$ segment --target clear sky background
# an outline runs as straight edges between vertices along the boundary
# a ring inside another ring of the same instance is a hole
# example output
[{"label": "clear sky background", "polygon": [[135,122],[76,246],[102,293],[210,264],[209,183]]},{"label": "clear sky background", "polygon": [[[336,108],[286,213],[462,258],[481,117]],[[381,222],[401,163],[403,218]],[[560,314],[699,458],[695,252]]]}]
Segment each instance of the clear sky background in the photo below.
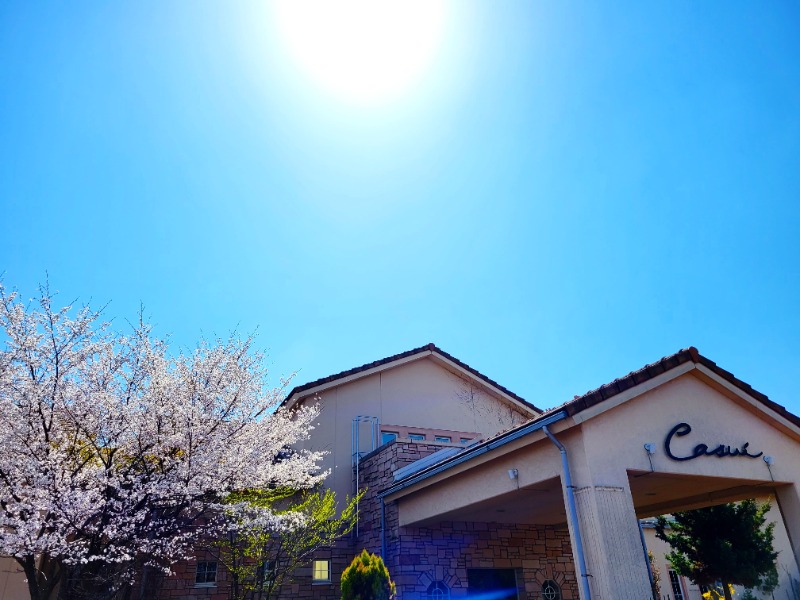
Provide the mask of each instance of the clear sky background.
[{"label": "clear sky background", "polygon": [[800,7],[796,2],[425,2],[388,15],[337,3],[338,11],[254,2],[5,2],[0,3],[0,265],[5,285],[32,297],[46,276],[62,301],[91,301],[124,328],[143,302],[159,333],[188,348],[201,337],[258,330],[258,345],[269,353],[274,379],[298,370],[297,384],[432,342],[541,407],[553,406],[689,345],[780,403],[800,414]]}]

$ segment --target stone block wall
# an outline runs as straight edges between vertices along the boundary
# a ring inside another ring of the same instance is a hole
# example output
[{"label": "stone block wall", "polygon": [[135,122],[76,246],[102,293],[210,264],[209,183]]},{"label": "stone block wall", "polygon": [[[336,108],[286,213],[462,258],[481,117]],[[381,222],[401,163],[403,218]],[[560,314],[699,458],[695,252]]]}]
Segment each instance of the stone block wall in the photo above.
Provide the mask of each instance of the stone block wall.
[{"label": "stone block wall", "polygon": [[[182,561],[173,566],[173,575],[164,576],[154,572],[150,573],[147,579],[150,597],[160,600],[229,600],[229,585],[226,571],[219,565],[217,573],[217,584],[203,587],[195,586],[196,562],[192,561]],[[200,556],[201,561],[206,559]]]},{"label": "stone block wall", "polygon": [[[386,553],[383,557],[398,588],[398,600],[423,600],[432,582],[441,582],[448,586],[452,598],[465,598],[468,591],[468,570],[473,569],[514,569],[520,600],[540,600],[543,581],[552,580],[561,586],[563,600],[577,600],[579,596],[569,536],[567,528],[482,522],[443,522],[427,528],[398,527],[398,505],[387,502],[384,513]],[[310,566],[299,569],[293,582],[282,587],[280,598],[295,600],[340,600],[340,575],[362,548],[381,554],[381,503],[377,495],[392,484],[394,471],[441,449],[442,444],[394,441],[365,456],[359,468],[360,484],[368,489],[360,505],[358,531],[330,548],[320,550],[313,558],[331,560],[332,582],[312,585]],[[227,574],[220,566],[217,587],[200,589],[194,585],[195,562],[178,564],[174,576],[164,579],[156,600],[228,600]]]},{"label": "stone block wall", "polygon": [[[559,527],[481,522],[442,522],[433,527],[418,528],[398,526],[398,508],[393,502],[385,505],[386,554],[384,558],[397,585],[400,600],[423,599],[430,585],[439,580],[450,588],[451,598],[465,597],[468,591],[468,569],[514,569],[520,599],[541,600],[542,582],[552,580],[560,585],[563,600],[578,600],[578,588],[568,529]],[[381,552],[381,512],[378,494],[392,484],[394,471],[441,448],[433,445],[395,442],[366,457],[361,465],[362,482],[369,490],[364,502],[358,543],[372,552]]]}]

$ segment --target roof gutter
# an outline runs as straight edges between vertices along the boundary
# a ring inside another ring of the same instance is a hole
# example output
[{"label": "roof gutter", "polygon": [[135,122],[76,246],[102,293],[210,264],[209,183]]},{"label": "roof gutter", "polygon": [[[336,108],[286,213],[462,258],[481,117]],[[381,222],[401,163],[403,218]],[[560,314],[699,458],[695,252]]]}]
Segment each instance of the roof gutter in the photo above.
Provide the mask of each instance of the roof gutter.
[{"label": "roof gutter", "polygon": [[400,481],[377,495],[382,499],[390,495],[407,488],[419,482],[434,476],[462,463],[466,462],[476,457],[508,444],[534,432],[542,430],[548,425],[566,419],[569,415],[564,409],[537,421],[530,423],[493,440],[474,447],[427,469]]}]

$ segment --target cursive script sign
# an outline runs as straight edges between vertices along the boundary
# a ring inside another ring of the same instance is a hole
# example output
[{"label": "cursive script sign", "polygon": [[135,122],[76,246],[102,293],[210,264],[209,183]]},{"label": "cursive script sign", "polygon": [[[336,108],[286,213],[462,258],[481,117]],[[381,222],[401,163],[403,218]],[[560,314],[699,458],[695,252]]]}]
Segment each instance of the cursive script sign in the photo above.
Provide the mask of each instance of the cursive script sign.
[{"label": "cursive script sign", "polygon": [[685,461],[694,459],[701,456],[734,457],[738,456],[750,458],[757,458],[762,456],[763,452],[752,454],[748,451],[749,442],[744,443],[741,447],[737,447],[732,448],[728,445],[721,444],[710,450],[708,445],[701,443],[696,445],[693,450],[692,454],[685,456],[678,456],[674,455],[671,449],[671,443],[674,436],[680,437],[688,435],[692,430],[690,425],[686,423],[680,423],[672,428],[665,439],[664,448],[667,455],[672,459],[678,461]]}]

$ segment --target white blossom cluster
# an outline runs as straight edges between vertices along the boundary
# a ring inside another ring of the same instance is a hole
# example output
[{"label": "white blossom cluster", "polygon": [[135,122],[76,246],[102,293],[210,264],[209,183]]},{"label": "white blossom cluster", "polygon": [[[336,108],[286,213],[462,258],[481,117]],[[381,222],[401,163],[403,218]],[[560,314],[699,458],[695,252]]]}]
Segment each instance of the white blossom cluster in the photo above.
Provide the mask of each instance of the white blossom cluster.
[{"label": "white blossom cluster", "polygon": [[[320,482],[319,453],[284,450],[306,437],[317,414],[312,407],[289,412],[279,407],[283,388],[267,389],[262,356],[252,350],[252,340],[231,340],[201,345],[190,354],[172,354],[164,342],[153,339],[149,326],[140,320],[128,337],[116,334],[90,310],[52,309],[52,295],[44,288],[38,300],[26,306],[0,286],[0,469],[0,554],[21,558],[46,556],[67,565],[92,563],[131,564],[136,556],[168,570],[169,563],[189,555],[198,537],[223,532],[220,515],[233,508],[224,501],[232,491],[287,486],[306,489]],[[254,524],[277,529],[296,526],[297,515],[276,516],[263,509],[251,510],[245,505],[232,509],[250,517]]]}]

